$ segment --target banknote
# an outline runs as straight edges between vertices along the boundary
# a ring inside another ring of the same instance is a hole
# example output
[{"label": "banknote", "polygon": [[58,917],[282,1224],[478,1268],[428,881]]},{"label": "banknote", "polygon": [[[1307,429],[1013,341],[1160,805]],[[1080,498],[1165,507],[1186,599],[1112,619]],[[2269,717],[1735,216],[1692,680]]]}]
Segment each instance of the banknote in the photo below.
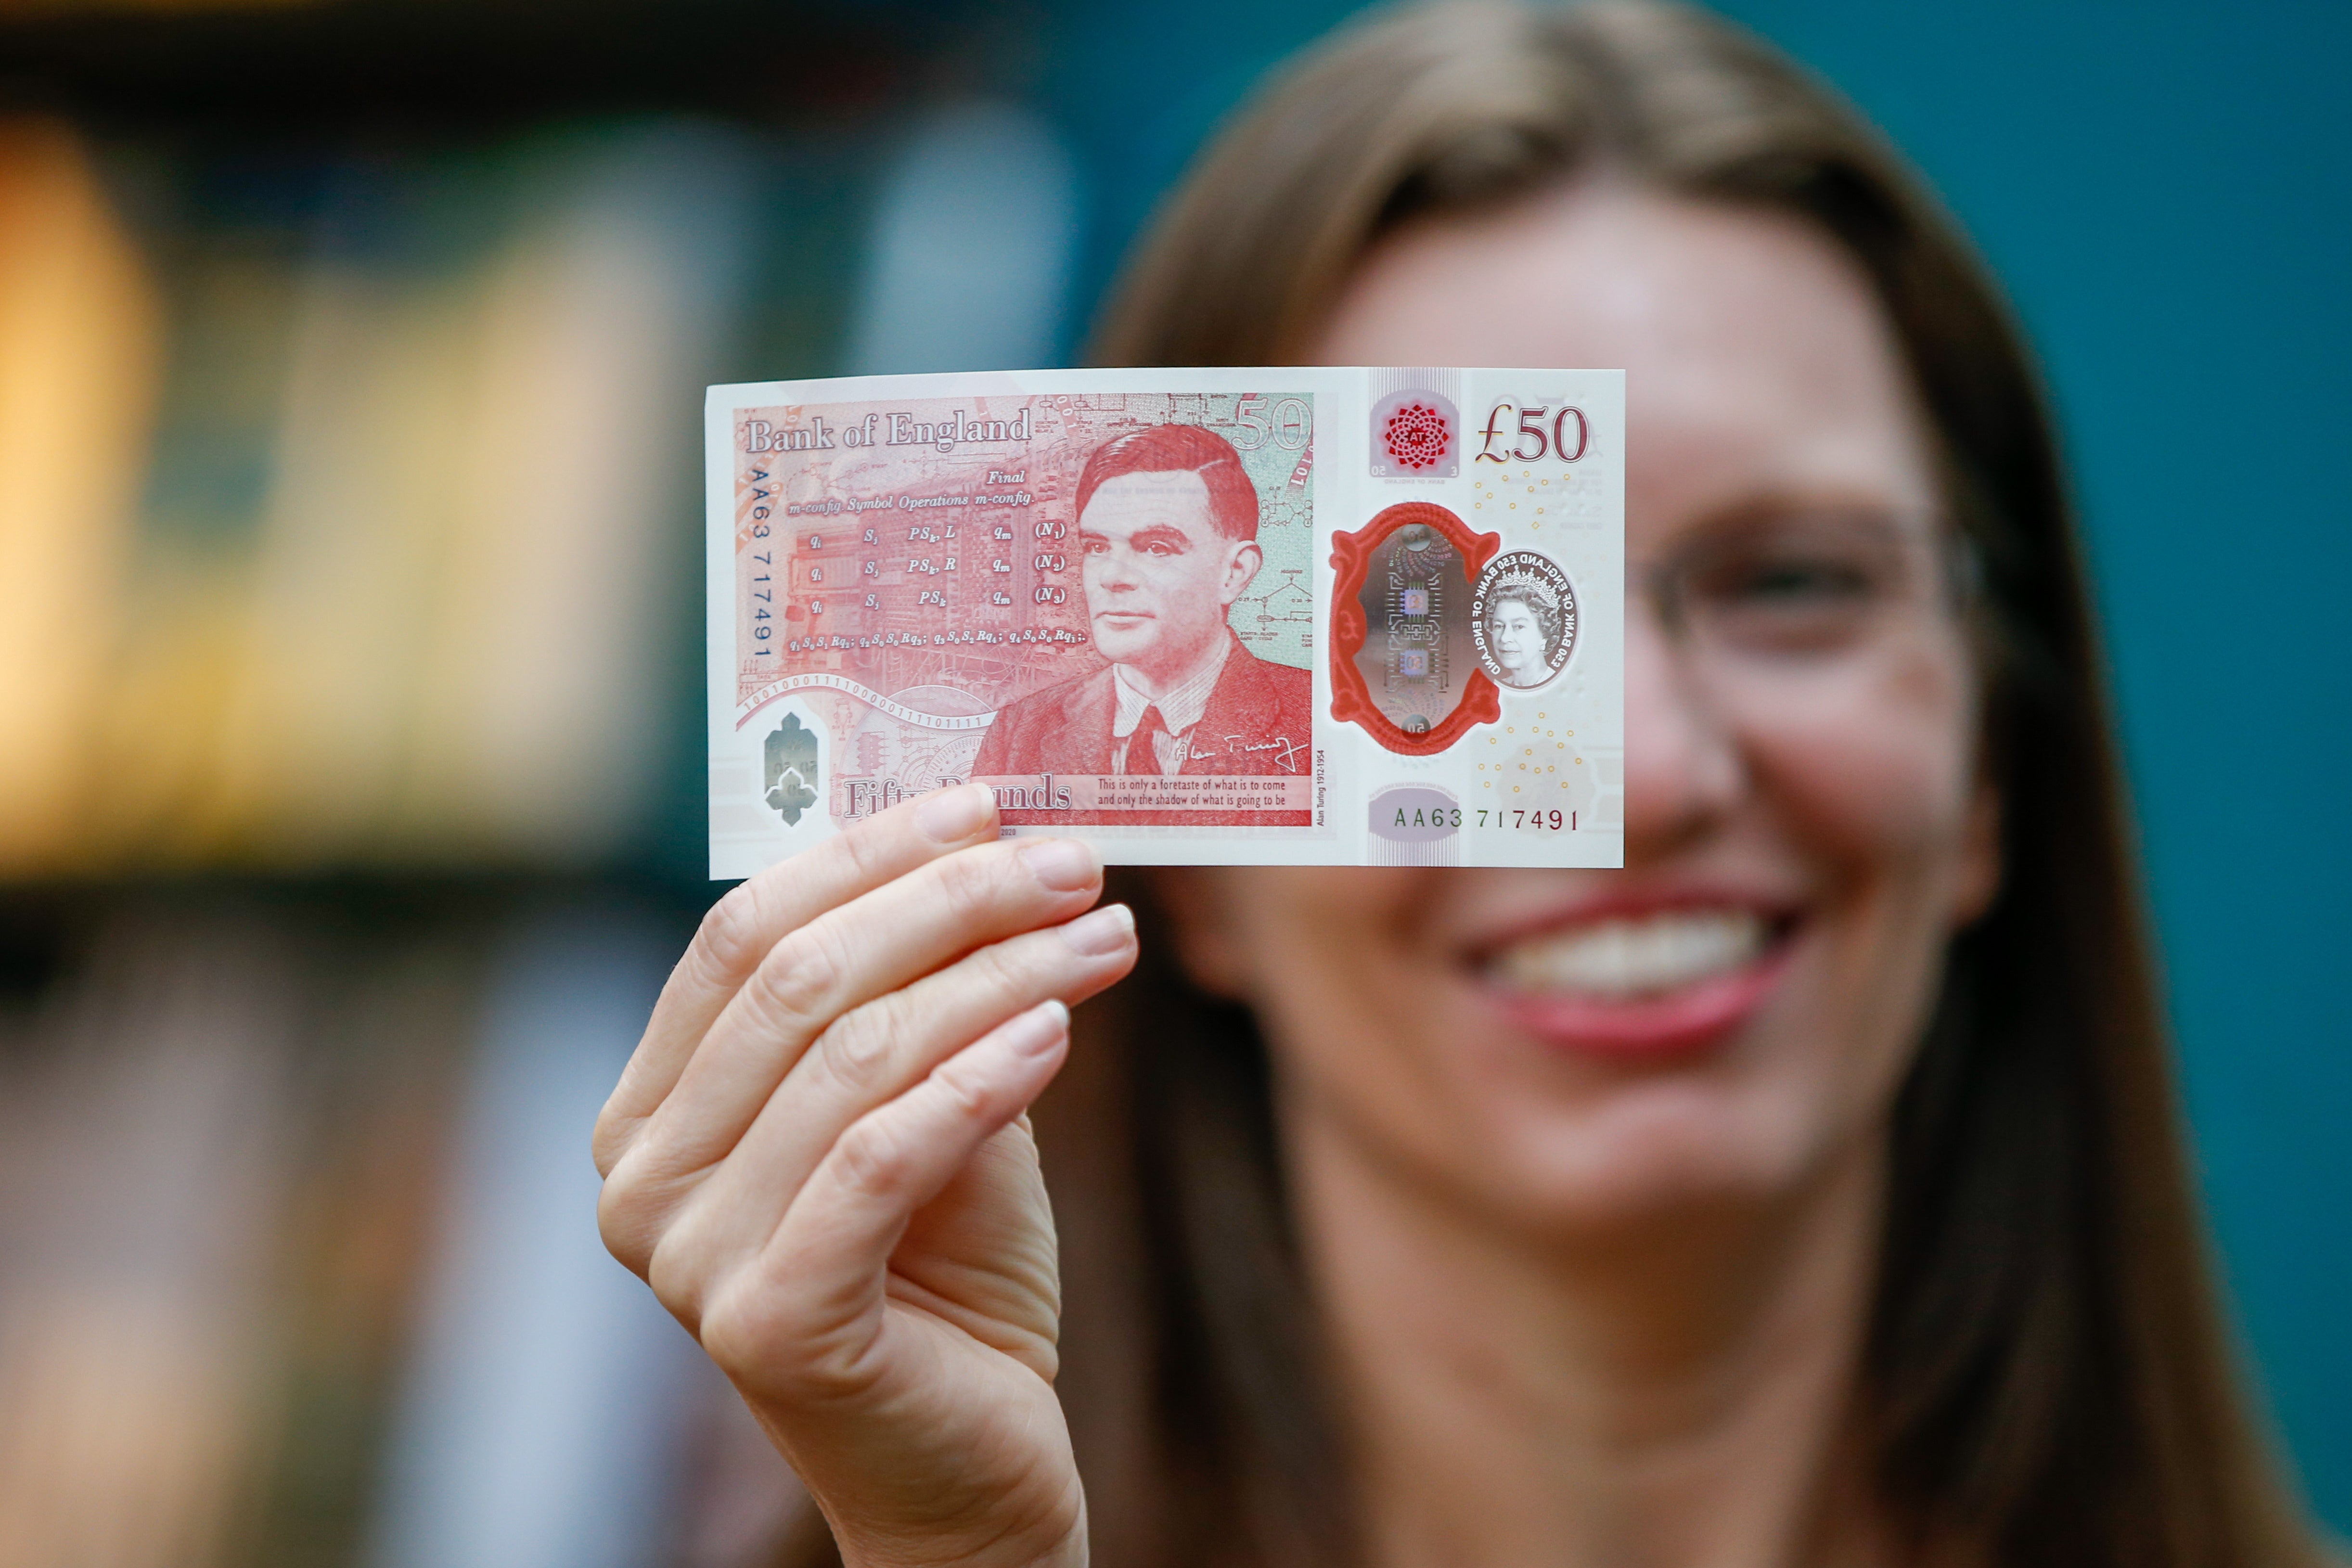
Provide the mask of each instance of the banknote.
[{"label": "banknote", "polygon": [[1006,834],[1083,836],[1112,863],[1619,866],[1622,847],[1623,386],[1621,371],[1318,367],[1055,371],[866,377],[713,386],[706,405],[711,876],[746,877],[904,799],[962,780],[993,788]]}]

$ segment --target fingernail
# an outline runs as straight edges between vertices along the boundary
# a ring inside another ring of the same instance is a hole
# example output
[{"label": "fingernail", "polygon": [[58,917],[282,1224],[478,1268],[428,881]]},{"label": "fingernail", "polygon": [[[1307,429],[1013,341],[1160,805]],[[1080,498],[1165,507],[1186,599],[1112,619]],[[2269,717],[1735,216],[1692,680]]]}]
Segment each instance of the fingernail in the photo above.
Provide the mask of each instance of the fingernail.
[{"label": "fingernail", "polygon": [[1066,839],[1043,839],[1024,845],[1019,853],[1041,883],[1056,891],[1074,891],[1091,886],[1098,877],[1099,864],[1091,847],[1080,841]]},{"label": "fingernail", "polygon": [[956,842],[975,834],[987,821],[993,810],[993,795],[988,785],[967,784],[931,795],[917,805],[915,814],[916,824],[926,836],[940,843]]},{"label": "fingernail", "polygon": [[1131,910],[1122,903],[1102,907],[1064,925],[1060,931],[1072,950],[1084,956],[1105,956],[1122,950],[1133,938],[1134,921]]},{"label": "fingernail", "polygon": [[1070,1015],[1066,1005],[1058,1000],[1049,1000],[1017,1019],[1012,1043],[1017,1050],[1028,1055],[1043,1055],[1054,1048],[1067,1033]]}]

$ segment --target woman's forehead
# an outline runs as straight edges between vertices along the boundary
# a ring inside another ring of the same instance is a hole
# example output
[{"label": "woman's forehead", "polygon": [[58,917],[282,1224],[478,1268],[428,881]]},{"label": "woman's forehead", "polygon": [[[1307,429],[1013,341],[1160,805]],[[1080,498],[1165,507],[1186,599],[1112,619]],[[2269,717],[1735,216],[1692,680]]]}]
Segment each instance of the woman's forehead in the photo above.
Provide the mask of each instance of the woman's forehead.
[{"label": "woman's forehead", "polygon": [[1930,502],[1933,469],[1897,343],[1865,276],[1831,238],[1792,216],[1610,185],[1569,187],[1487,214],[1434,218],[1404,229],[1375,249],[1342,296],[1315,357],[1329,363],[1444,363],[1623,368],[1628,374],[1629,486],[1692,491],[1763,487],[1916,490],[1900,499]]}]

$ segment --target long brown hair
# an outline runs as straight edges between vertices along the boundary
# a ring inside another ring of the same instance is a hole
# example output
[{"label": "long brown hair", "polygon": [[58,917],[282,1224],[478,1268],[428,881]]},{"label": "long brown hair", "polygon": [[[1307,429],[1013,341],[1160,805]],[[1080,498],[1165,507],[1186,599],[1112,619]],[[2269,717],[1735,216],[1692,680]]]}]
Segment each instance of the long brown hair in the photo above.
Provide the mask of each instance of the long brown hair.
[{"label": "long brown hair", "polygon": [[[2004,887],[1990,911],[1951,943],[1940,1001],[1895,1111],[1891,1194],[1857,1421],[1872,1445],[1880,1499],[1920,1560],[2058,1568],[2234,1568],[2315,1561],[2315,1547],[2242,1400],[2192,1197],[2084,586],[2050,420],[2020,335],[1955,227],[1857,113],[1767,46],[1706,13],[1647,0],[1570,7],[1450,3],[1383,13],[1311,52],[1260,94],[1210,147],[1148,236],[1100,324],[1096,358],[1114,365],[1295,363],[1370,247],[1406,220],[1500,204],[1597,170],[1684,195],[1789,213],[1819,226],[1864,265],[1898,334],[1947,460],[1953,510],[1981,568],[1990,760],[2003,806]],[[1123,1445],[1124,1500],[1145,1510],[1153,1552],[1165,1563],[1341,1563],[1354,1554],[1346,1469],[1332,1432],[1279,1171],[1265,1049],[1246,1012],[1201,994],[1147,939],[1146,965],[1101,1018],[1121,1038],[1145,1314],[1134,1347],[1149,1366],[1144,1448]]]}]

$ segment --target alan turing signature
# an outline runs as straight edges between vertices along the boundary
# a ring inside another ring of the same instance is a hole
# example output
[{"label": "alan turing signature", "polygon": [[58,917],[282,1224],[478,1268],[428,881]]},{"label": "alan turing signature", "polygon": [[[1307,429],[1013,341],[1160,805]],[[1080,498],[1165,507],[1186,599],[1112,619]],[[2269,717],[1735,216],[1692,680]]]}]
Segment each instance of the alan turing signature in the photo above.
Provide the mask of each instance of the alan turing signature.
[{"label": "alan turing signature", "polygon": [[[1224,753],[1276,752],[1275,763],[1284,772],[1293,773],[1300,773],[1299,754],[1307,749],[1306,743],[1293,742],[1285,734],[1262,742],[1244,742],[1244,738],[1239,735],[1223,736]],[[1192,761],[1213,761],[1220,752],[1204,752],[1195,747],[1191,753]]]}]

